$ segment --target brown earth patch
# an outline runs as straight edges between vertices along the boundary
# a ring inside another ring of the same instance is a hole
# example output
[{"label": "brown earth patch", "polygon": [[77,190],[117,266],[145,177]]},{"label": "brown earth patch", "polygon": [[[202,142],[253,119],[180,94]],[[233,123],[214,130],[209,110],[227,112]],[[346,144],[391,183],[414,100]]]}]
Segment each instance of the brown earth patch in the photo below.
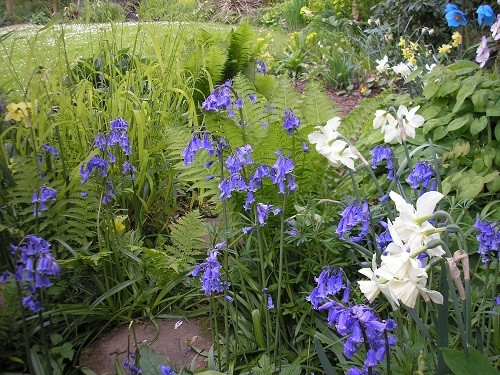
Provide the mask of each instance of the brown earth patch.
[{"label": "brown earth patch", "polygon": [[156,319],[155,324],[149,323],[134,323],[132,328],[127,325],[119,327],[97,339],[92,345],[83,350],[80,360],[80,365],[88,367],[98,375],[115,375],[117,366],[123,367],[123,363],[127,358],[129,353],[135,353],[134,330],[138,345],[148,345],[159,355],[165,358],[168,363],[177,371],[182,368],[202,368],[207,365],[206,355],[212,344],[209,332],[204,321],[198,318],[188,320],[180,319]]}]

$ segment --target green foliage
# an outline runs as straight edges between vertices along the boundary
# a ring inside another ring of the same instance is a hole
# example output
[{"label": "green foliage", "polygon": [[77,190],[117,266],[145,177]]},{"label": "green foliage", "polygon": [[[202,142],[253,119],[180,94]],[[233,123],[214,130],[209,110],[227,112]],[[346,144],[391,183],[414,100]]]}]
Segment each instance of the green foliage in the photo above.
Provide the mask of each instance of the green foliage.
[{"label": "green foliage", "polygon": [[496,74],[484,75],[475,63],[459,62],[447,68],[441,67],[427,75],[424,79],[425,86],[423,92],[426,102],[422,109],[422,113],[426,120],[423,130],[425,135],[440,143],[447,151],[442,155],[447,169],[443,173],[445,177],[442,184],[444,194],[455,191],[458,199],[473,199],[485,192],[494,195],[500,190],[500,176],[497,171],[500,165],[499,132],[498,120],[500,113],[497,109],[500,102],[500,81]]},{"label": "green foliage", "polygon": [[496,369],[489,363],[488,358],[483,355],[477,350],[473,348],[469,348],[467,353],[462,352],[448,348],[441,348],[442,353],[447,365],[455,375],[471,375],[480,372],[481,374],[490,375],[500,374],[500,370]]},{"label": "green foliage", "polygon": [[116,22],[121,22],[125,20],[125,10],[120,4],[106,0],[92,3],[91,7],[86,17],[91,22],[95,23]]},{"label": "green foliage", "polygon": [[137,13],[140,19],[144,21],[158,21],[162,20],[171,21],[191,21],[197,19],[198,5],[196,1],[190,0],[177,0],[173,1],[155,0],[144,0],[139,2],[139,5],[137,9]]}]

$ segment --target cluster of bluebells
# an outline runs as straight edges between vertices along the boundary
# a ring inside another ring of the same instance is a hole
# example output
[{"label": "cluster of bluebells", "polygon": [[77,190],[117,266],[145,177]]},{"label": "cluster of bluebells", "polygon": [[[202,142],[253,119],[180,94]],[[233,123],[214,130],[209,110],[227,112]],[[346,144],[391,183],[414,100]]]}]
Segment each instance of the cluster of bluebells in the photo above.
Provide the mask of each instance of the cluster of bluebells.
[{"label": "cluster of bluebells", "polygon": [[[228,111],[228,118],[234,118],[234,110],[243,108],[243,98],[237,98],[233,101],[231,96],[232,90],[232,82],[229,80],[224,83],[224,84],[216,86],[214,89],[202,104],[202,109],[209,111]],[[252,94],[248,94],[248,98],[250,101],[255,103],[257,100],[256,96]]]},{"label": "cluster of bluebells", "polygon": [[256,72],[264,74],[264,75],[267,74],[267,69],[265,63],[262,59],[256,59]]},{"label": "cluster of bluebells", "polygon": [[37,217],[41,215],[43,211],[48,210],[47,203],[49,200],[54,201],[57,199],[57,191],[50,187],[46,186],[42,186],[39,190],[34,192],[32,199],[32,203],[34,204],[34,216]]},{"label": "cluster of bluebells", "polygon": [[[58,276],[60,273],[60,269],[55,259],[49,249],[51,245],[45,239],[32,235],[26,235],[18,246],[10,245],[11,253],[17,260],[13,276],[14,276],[17,282],[22,283],[27,287],[28,293],[22,300],[22,305],[28,308],[35,313],[41,312],[43,308],[42,304],[38,300],[39,289],[48,289],[53,284],[50,280],[50,276]],[[12,275],[7,272],[0,278],[5,281]]]},{"label": "cluster of bluebells", "polygon": [[394,157],[393,153],[392,148],[386,145],[378,145],[370,152],[373,158],[372,163],[372,169],[376,169],[381,162],[385,160],[386,161],[387,177],[390,181],[394,178],[395,174],[394,170],[395,168],[394,161]]},{"label": "cluster of bluebells", "polygon": [[286,109],[284,112],[284,117],[283,128],[287,131],[289,135],[293,135],[294,131],[294,129],[298,129],[300,125],[300,121],[299,117],[295,115],[293,111],[290,109]]},{"label": "cluster of bluebells", "polygon": [[413,189],[420,189],[420,195],[428,191],[432,190],[436,190],[436,174],[434,169],[431,163],[422,161],[416,163],[406,180]]},{"label": "cluster of bluebells", "polygon": [[[142,370],[137,366],[136,365],[135,361],[133,363],[127,359],[123,362],[124,367],[128,370],[128,375],[135,375],[142,374]],[[135,356],[134,354],[130,353],[130,357],[132,360],[135,360]]]},{"label": "cluster of bluebells", "polygon": [[[357,243],[361,242],[368,232],[370,219],[370,212],[368,202],[364,201],[354,201],[345,208],[341,214],[341,218],[337,227],[336,233],[341,239],[345,239],[346,234],[350,234],[349,241]],[[354,230],[358,230],[357,235],[353,236],[351,234]]]},{"label": "cluster of bluebells", "polygon": [[491,258],[495,258],[500,262],[500,255],[499,251],[500,243],[500,222],[490,222],[487,220],[482,220],[478,218],[475,223],[474,227],[479,233],[476,237],[479,243],[478,252],[481,256],[482,261],[484,264],[488,264],[491,262]]},{"label": "cluster of bluebells", "polygon": [[[328,314],[327,319],[328,324],[336,329],[339,335],[347,338],[344,342],[343,353],[349,360],[363,347],[367,348],[363,369],[354,366],[348,370],[347,375],[368,374],[368,369],[380,364],[386,356],[386,347],[395,345],[396,341],[393,335],[387,334],[396,328],[396,323],[391,319],[383,321],[372,308],[365,305],[348,305],[350,285],[344,281],[344,273],[342,269],[329,266],[323,270],[319,277],[315,278],[317,285],[306,299],[311,302],[313,309],[321,311],[326,310]],[[340,294],[342,299],[338,301]]]},{"label": "cluster of bluebells", "polygon": [[222,266],[217,257],[220,251],[227,247],[226,241],[219,243],[213,249],[208,251],[208,256],[204,262],[196,266],[192,273],[192,277],[199,277],[202,285],[202,289],[205,295],[210,295],[218,293],[222,293],[230,287],[230,282],[221,280],[221,272]]},{"label": "cluster of bluebells", "polygon": [[[43,144],[42,147],[47,154],[52,155],[54,159],[58,159],[59,158],[59,154],[56,148],[55,147],[48,144]],[[41,155],[40,156],[41,158]]]},{"label": "cluster of bluebells", "polygon": [[[97,135],[94,142],[94,146],[101,154],[92,156],[88,162],[81,165],[80,170],[81,183],[85,184],[92,175],[99,175],[104,178],[105,184],[105,188],[103,193],[102,203],[106,203],[111,202],[114,196],[114,189],[112,181],[109,178],[108,173],[112,165],[116,164],[116,160],[115,150],[120,150],[127,156],[131,156],[131,147],[128,135],[128,124],[123,118],[117,118],[110,122],[110,131],[108,136],[101,134]],[[136,177],[136,168],[128,161],[122,162],[121,170],[123,175],[130,175],[133,181]],[[82,196],[86,196],[85,192]]]},{"label": "cluster of bluebells", "polygon": [[170,366],[166,365],[161,365],[160,368],[160,375],[176,375],[172,368]]},{"label": "cluster of bluebells", "polygon": [[380,250],[383,255],[386,255],[387,253],[386,249],[389,244],[393,241],[392,237],[388,228],[388,224],[384,221],[380,221],[380,227],[381,225],[384,229],[376,238],[376,242],[379,250]]},{"label": "cluster of bluebells", "polygon": [[[224,163],[224,168],[228,173],[228,177],[222,179],[218,185],[220,192],[219,199],[226,200],[230,198],[234,192],[246,192],[246,200],[244,204],[244,209],[249,210],[251,206],[255,201],[255,193],[262,185],[264,179],[269,178],[271,182],[277,186],[280,193],[285,194],[292,192],[297,188],[293,174],[294,165],[291,159],[279,150],[276,152],[277,158],[276,162],[271,166],[264,164],[257,165],[249,178],[249,171],[244,169],[248,166],[256,166],[251,154],[253,150],[249,144],[236,148],[226,159]],[[197,153],[202,149],[206,150],[209,156],[213,156],[217,152],[222,152],[222,147],[217,144],[214,148],[206,132],[201,137],[199,133],[195,133],[186,147],[181,154],[184,160],[184,165],[192,164]],[[270,212],[277,215],[280,211],[271,205],[259,203],[256,205],[258,216],[258,221],[261,226],[264,225]],[[248,232],[251,228],[244,229]]]}]

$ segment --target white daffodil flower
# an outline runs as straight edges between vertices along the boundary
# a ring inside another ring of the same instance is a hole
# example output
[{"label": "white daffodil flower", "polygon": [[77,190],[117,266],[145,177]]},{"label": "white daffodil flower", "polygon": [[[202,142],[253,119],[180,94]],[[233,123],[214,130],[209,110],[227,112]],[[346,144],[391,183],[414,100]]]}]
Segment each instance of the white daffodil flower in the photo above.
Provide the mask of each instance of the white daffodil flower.
[{"label": "white daffodil flower", "polygon": [[374,129],[378,129],[380,128],[383,132],[385,128],[385,127],[389,125],[390,126],[394,125],[395,126],[397,125],[397,121],[392,114],[391,115],[388,111],[380,110],[376,110],[375,115],[375,117],[373,121],[373,127]]},{"label": "white daffodil flower", "polygon": [[314,144],[318,153],[326,157],[329,162],[334,165],[342,164],[353,170],[354,168],[354,160],[358,158],[352,150],[350,146],[346,141],[339,139],[341,136],[337,129],[340,124],[340,117],[335,117],[329,120],[325,126],[321,126],[315,127],[320,130],[307,135],[310,143]]},{"label": "white daffodil flower", "polygon": [[[394,310],[399,306],[399,302],[397,298],[389,289],[388,281],[392,278],[393,275],[387,274],[386,270],[377,268],[376,259],[375,253],[372,260],[372,268],[363,268],[357,271],[370,279],[371,280],[362,280],[358,281],[358,284],[362,293],[365,295],[369,302],[373,302],[381,291],[390,303]],[[386,278],[381,277],[379,274],[383,274]]]},{"label": "white daffodil flower", "polygon": [[397,115],[398,119],[402,125],[404,133],[411,138],[415,138],[415,129],[422,126],[425,120],[423,116],[415,114],[420,107],[421,106],[417,106],[409,110],[403,105],[398,108]]},{"label": "white daffodil flower", "polygon": [[376,60],[377,66],[376,65],[376,70],[381,73],[385,72],[389,69],[388,60],[388,56],[386,55],[380,60]]},{"label": "white daffodil flower", "polygon": [[[430,191],[425,193],[419,197],[416,203],[416,209],[410,204],[406,202],[402,196],[393,191],[389,195],[394,202],[397,210],[400,215],[392,222],[388,221],[388,227],[391,234],[393,233],[405,243],[412,252],[417,251],[424,247],[431,240],[440,238],[437,232],[431,233],[437,230],[428,221],[434,211],[437,203],[445,196],[437,191]],[[440,246],[435,248],[427,250],[427,254],[432,257],[435,256],[440,256],[444,254],[444,251]]]},{"label": "white daffodil flower", "polygon": [[402,62],[397,65],[392,67],[392,70],[397,74],[399,74],[405,78],[412,72],[411,66],[410,64],[406,64],[403,62]]}]

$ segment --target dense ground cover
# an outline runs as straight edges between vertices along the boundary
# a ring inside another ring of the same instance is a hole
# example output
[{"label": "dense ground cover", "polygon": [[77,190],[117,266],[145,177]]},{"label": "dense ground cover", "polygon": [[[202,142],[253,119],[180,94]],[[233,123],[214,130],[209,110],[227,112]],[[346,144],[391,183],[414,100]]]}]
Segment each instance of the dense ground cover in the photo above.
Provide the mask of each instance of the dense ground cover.
[{"label": "dense ground cover", "polygon": [[[292,2],[267,15],[292,13],[300,29],[285,39],[280,32],[256,31],[246,22],[234,27],[192,23],[91,25],[49,25],[43,28],[1,32],[0,105],[2,124],[0,135],[0,258],[1,262],[0,363],[7,373],[92,373],[77,364],[82,348],[112,326],[167,316],[207,317],[214,346],[201,354],[209,358],[206,373],[449,374],[498,373],[499,359],[498,271],[500,163],[500,83],[496,55],[500,21],[492,7],[422,4],[395,18],[382,3],[377,9],[342,7],[342,2]],[[132,329],[127,362],[117,365],[117,373],[171,374],[168,361],[136,341]],[[344,95],[354,90],[368,97],[357,108],[341,119],[324,85]],[[296,91],[297,78],[302,80],[303,92]],[[191,373],[194,369],[180,368],[175,373]]]}]

